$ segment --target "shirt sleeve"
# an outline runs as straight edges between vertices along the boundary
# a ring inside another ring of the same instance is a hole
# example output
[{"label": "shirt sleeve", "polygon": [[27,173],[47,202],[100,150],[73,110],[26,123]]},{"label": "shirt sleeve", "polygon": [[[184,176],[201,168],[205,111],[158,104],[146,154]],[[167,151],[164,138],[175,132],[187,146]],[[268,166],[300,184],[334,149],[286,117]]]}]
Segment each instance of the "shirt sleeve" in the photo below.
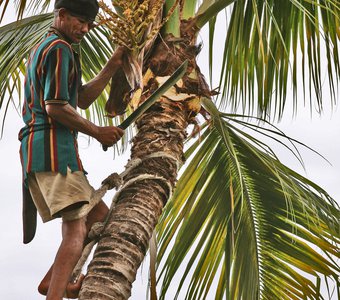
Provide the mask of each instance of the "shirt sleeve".
[{"label": "shirt sleeve", "polygon": [[51,103],[62,103],[66,104],[70,99],[69,87],[70,87],[69,81],[72,75],[74,67],[74,61],[73,56],[71,50],[66,47],[61,46],[50,50],[47,54],[45,58],[44,65],[44,76],[43,84],[44,96],[44,100],[46,104]]}]

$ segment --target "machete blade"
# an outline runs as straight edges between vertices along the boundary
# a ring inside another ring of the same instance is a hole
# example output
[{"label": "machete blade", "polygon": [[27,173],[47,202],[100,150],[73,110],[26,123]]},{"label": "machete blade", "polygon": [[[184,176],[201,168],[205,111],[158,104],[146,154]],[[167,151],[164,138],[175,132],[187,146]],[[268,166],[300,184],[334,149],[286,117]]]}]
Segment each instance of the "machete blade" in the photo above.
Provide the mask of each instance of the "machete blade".
[{"label": "machete blade", "polygon": [[[133,112],[117,127],[119,127],[125,130],[149,108],[171,87],[177,83],[184,75],[187,69],[188,63],[186,59],[171,76],[152,94]],[[106,151],[108,147],[103,144],[103,150]]]}]

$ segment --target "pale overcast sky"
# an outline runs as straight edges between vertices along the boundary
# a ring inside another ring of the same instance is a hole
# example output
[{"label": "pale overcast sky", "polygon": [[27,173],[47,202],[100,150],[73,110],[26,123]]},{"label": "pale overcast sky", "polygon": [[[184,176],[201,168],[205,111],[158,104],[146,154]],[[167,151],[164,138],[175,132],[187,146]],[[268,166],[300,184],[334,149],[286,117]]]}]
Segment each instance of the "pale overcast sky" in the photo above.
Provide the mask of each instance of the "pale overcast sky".
[{"label": "pale overcast sky", "polygon": [[[19,143],[17,139],[18,130],[23,126],[20,116],[10,107],[6,123],[4,135],[0,143],[0,185],[3,205],[0,217],[1,238],[2,242],[0,260],[0,297],[4,299],[17,300],[26,300],[45,299],[37,294],[36,289],[38,284],[52,262],[60,240],[60,220],[44,224],[39,220],[36,237],[29,245],[22,245],[22,225],[21,212],[22,208],[21,185],[21,169],[19,157]],[[296,160],[284,151],[280,157],[284,162],[317,183],[336,199],[340,199],[340,141],[340,115],[339,110],[332,112],[327,108],[323,116],[319,118],[315,113],[312,121],[308,111],[299,110],[297,120],[292,120],[291,116],[286,116],[279,126],[286,134],[308,145],[323,155],[330,161],[332,166],[311,152],[300,148],[306,165],[306,174]],[[82,136],[79,141],[82,160],[89,173],[89,179],[96,189],[102,180],[113,171],[121,172],[128,159],[128,155],[122,156],[113,161],[112,151],[103,152],[97,141],[92,141],[89,146],[86,137]],[[145,294],[147,282],[148,263],[143,263],[143,274],[138,272],[131,299],[136,300],[145,299]],[[207,46],[200,55],[201,70],[207,70],[205,57]],[[6,14],[7,22],[14,19],[14,11]],[[113,194],[112,192],[105,199],[109,204]],[[4,117],[1,113],[0,120]],[[204,73],[208,76],[208,71]],[[173,299],[170,295],[168,299]]]}]

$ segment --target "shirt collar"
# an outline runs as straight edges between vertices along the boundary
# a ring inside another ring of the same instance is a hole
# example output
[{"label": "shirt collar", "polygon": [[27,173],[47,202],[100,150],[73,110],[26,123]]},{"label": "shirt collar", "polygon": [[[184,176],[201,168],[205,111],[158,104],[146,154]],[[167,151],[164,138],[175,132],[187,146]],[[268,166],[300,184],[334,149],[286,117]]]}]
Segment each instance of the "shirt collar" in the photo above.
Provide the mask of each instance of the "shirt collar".
[{"label": "shirt collar", "polygon": [[64,40],[71,45],[73,44],[72,40],[67,37],[64,33],[55,27],[53,26],[52,25],[48,31],[49,33],[53,33],[63,40]]}]

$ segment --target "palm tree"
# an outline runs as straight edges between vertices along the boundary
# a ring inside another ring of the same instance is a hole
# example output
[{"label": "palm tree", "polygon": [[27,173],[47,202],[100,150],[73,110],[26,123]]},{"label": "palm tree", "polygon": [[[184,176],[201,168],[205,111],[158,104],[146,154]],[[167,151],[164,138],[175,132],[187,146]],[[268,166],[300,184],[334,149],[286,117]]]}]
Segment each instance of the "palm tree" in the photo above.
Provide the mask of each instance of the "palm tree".
[{"label": "palm tree", "polygon": [[[300,84],[306,98],[321,111],[326,100],[335,103],[340,68],[338,51],[340,15],[339,3],[334,0],[303,1],[253,0],[181,0],[157,0],[131,1],[115,0],[115,9],[103,4],[100,24],[81,44],[84,80],[88,80],[99,70],[110,54],[112,45],[116,43],[128,47],[129,53],[123,69],[112,81],[112,92],[107,91],[85,115],[99,122],[104,122],[106,112],[120,121],[161,84],[185,60],[189,61],[186,75],[136,122],[137,133],[129,131],[134,135],[131,156],[123,186],[116,195],[117,204],[108,219],[89,267],[79,299],[128,299],[136,273],[148,249],[149,241],[157,224],[159,250],[157,262],[160,299],[164,299],[175,276],[182,269],[177,296],[185,288],[185,299],[205,299],[209,291],[218,299],[325,299],[327,295],[320,294],[321,277],[334,282],[339,297],[339,278],[340,210],[335,201],[320,187],[281,163],[271,148],[261,140],[270,137],[289,149],[300,159],[298,151],[294,147],[299,142],[289,138],[268,122],[280,118],[285,110],[289,90],[288,81],[292,83],[292,100],[295,105],[302,100],[298,94]],[[46,12],[50,0],[30,2],[31,8],[37,15],[0,28],[0,72],[1,109],[6,110],[16,90],[20,89],[26,54],[49,27],[52,15]],[[199,52],[198,35],[204,26],[209,25],[210,75],[213,71],[213,48],[223,46],[223,53],[218,90],[211,90],[200,70],[196,59]],[[322,60],[327,61],[328,85],[332,96],[330,100],[322,97]],[[217,17],[224,13],[226,20],[224,36],[215,36]],[[19,20],[29,3],[22,0],[17,2]],[[187,136],[186,131],[189,124],[194,124],[195,135]],[[180,177],[176,183],[178,169],[183,164]],[[0,2],[6,7],[8,0]],[[126,148],[127,138],[121,148]],[[127,102],[131,104],[125,113]]]}]

